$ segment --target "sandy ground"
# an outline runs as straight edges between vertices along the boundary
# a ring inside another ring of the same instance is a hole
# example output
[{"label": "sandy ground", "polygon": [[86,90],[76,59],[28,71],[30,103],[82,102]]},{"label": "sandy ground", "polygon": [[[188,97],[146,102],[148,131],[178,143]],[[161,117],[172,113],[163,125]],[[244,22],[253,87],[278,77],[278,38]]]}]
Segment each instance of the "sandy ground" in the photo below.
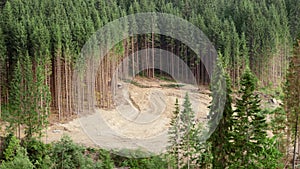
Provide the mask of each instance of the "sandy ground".
[{"label": "sandy ground", "polygon": [[197,118],[200,121],[204,122],[209,109],[207,108],[211,99],[208,95],[208,90],[203,88],[199,89],[191,85],[184,84],[184,86],[180,88],[175,88],[161,87],[160,84],[175,84],[172,82],[160,81],[156,79],[139,79],[135,79],[138,83],[149,87],[147,88],[142,88],[129,83],[121,82],[121,87],[117,89],[115,100],[117,104],[115,109],[111,110],[104,110],[98,109],[92,114],[82,116],[64,124],[56,123],[47,129],[47,137],[42,139],[46,142],[58,141],[64,134],[68,135],[77,143],[92,147],[99,147],[109,149],[139,149],[156,153],[163,152],[167,145],[168,136],[167,135],[170,119],[174,110],[174,104],[177,97],[179,100],[179,104],[182,105],[186,91],[188,92],[192,106]]}]

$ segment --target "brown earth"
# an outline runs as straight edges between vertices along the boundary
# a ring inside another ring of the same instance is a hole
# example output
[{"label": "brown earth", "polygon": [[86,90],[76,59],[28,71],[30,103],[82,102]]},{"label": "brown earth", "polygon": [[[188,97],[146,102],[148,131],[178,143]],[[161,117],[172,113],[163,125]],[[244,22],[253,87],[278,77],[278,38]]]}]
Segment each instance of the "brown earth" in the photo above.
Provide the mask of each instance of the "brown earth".
[{"label": "brown earth", "polygon": [[201,121],[205,121],[209,109],[207,108],[211,99],[208,95],[209,91],[205,86],[199,87],[201,88],[186,84],[179,88],[169,87],[162,87],[161,85],[175,84],[175,82],[163,81],[157,79],[135,78],[134,81],[137,82],[133,84],[122,82],[121,88],[117,89],[117,94],[115,98],[117,104],[115,109],[111,110],[102,110],[98,109],[95,113],[86,117],[79,117],[65,123],[54,122],[47,130],[47,137],[42,138],[46,143],[59,140],[64,134],[70,136],[75,142],[86,146],[116,149],[121,149],[125,148],[132,149],[144,149],[153,152],[162,152],[167,144],[167,137],[166,133],[169,126],[170,119],[174,110],[174,104],[177,97],[181,106],[186,92],[188,92],[192,106],[197,118]]}]

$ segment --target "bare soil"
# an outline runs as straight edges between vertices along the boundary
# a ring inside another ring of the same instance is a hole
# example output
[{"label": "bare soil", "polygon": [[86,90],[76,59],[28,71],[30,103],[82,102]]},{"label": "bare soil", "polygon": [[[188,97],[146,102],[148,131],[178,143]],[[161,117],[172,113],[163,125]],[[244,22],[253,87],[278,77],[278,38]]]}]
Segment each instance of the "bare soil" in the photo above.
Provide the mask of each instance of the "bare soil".
[{"label": "bare soil", "polygon": [[[65,123],[53,122],[51,126],[46,130],[47,136],[42,139],[47,143],[59,140],[64,135],[68,135],[77,143],[91,147],[98,147],[114,149],[144,149],[148,151],[156,153],[164,150],[167,144],[167,132],[174,107],[176,97],[179,101],[180,106],[184,100],[185,93],[189,94],[190,100],[197,119],[204,122],[209,111],[208,106],[211,100],[208,94],[209,90],[205,86],[197,87],[187,84],[182,84],[182,88],[162,87],[162,85],[173,84],[176,82],[163,81],[156,79],[150,79],[137,77],[133,80],[140,85],[129,83],[121,82],[121,87],[117,89],[117,94],[115,98],[116,104],[116,108],[112,110],[104,110],[98,109],[94,114],[87,116],[74,118],[73,120]],[[140,86],[147,86],[146,88]]]}]

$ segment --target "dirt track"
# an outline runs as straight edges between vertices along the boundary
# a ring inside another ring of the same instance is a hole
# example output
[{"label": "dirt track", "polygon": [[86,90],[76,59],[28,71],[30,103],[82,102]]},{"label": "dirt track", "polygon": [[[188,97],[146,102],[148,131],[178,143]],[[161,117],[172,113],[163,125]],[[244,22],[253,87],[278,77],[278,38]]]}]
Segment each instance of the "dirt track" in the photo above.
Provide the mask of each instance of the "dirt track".
[{"label": "dirt track", "polygon": [[[98,146],[109,149],[141,149],[156,153],[164,151],[167,144],[167,130],[169,126],[170,118],[174,109],[174,104],[177,97],[181,106],[185,93],[188,91],[192,105],[198,119],[205,119],[208,109],[210,98],[207,94],[202,94],[194,87],[190,85],[186,85],[180,89],[160,87],[157,81],[142,79],[137,79],[138,82],[151,87],[149,88],[142,88],[131,84],[125,83],[118,90],[116,100],[117,104],[115,110],[102,110],[98,109],[94,114],[76,119],[66,124],[57,124],[49,128],[47,142],[52,141],[59,140],[62,135],[65,134],[69,135],[73,138],[75,142],[83,144],[87,146]],[[169,82],[158,82],[164,84]]]}]

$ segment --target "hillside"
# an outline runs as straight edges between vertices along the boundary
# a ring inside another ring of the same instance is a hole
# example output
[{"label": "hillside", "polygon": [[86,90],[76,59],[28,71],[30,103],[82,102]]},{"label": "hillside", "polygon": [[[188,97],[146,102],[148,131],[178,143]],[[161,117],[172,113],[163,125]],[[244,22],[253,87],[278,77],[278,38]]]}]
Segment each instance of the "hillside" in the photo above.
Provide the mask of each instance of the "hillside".
[{"label": "hillside", "polygon": [[[300,31],[300,0],[108,0],[0,0],[0,169],[36,168],[40,169],[51,168],[59,169],[72,168],[110,168],[119,167],[144,168],[202,168],[206,169],[233,168],[295,168],[300,165]],[[143,159],[136,160],[131,157],[114,156],[114,151],[104,151],[119,148],[126,152],[137,148],[146,151],[155,152],[155,155],[137,151],[132,152]],[[70,135],[71,139],[61,136],[65,134]],[[82,143],[85,147],[77,146]]]},{"label": "hillside", "polygon": [[[152,152],[158,153],[164,151],[167,145],[167,133],[174,108],[176,97],[181,105],[184,99],[185,93],[188,92],[193,106],[193,110],[196,114],[196,118],[203,123],[207,122],[208,106],[211,100],[208,94],[209,92],[205,86],[198,88],[194,86],[182,83],[180,88],[174,87],[168,87],[177,82],[152,79],[138,77],[133,80],[134,83],[123,82],[122,87],[118,89],[118,98],[116,98],[116,108],[110,110],[104,109],[98,109],[97,113],[88,116],[78,118],[64,124],[56,123],[49,127],[47,134],[47,138],[42,139],[48,142],[57,141],[65,134],[69,135],[75,142],[87,146],[95,147],[96,146],[119,149],[124,148],[141,149]],[[86,123],[90,124],[88,128],[84,127]],[[129,89],[125,91],[126,87]],[[121,98],[124,99],[122,103]]]}]

